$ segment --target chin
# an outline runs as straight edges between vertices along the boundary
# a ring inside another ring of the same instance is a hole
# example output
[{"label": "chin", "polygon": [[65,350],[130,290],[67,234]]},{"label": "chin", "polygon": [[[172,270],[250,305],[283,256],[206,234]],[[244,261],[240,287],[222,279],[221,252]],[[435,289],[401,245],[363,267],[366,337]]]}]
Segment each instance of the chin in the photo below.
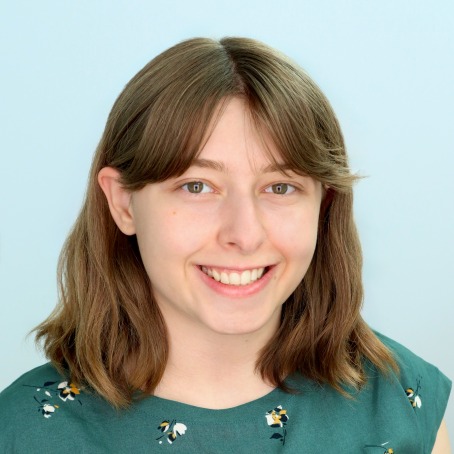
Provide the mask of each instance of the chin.
[{"label": "chin", "polygon": [[[224,335],[239,335],[237,336],[251,335],[255,334],[260,337],[264,336],[271,337],[277,330],[279,326],[278,322],[275,319],[275,315],[271,318],[266,320],[260,320],[256,318],[253,320],[243,320],[245,318],[229,320],[226,317],[221,320],[212,321],[206,324],[213,332]],[[280,312],[279,314],[279,321],[280,319]]]}]

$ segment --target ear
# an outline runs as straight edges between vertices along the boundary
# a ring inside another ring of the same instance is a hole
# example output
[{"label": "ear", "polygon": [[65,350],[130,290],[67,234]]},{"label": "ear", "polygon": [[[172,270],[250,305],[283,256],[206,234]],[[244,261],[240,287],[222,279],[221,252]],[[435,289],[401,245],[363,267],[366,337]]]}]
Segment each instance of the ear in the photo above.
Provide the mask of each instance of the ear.
[{"label": "ear", "polygon": [[117,226],[124,234],[129,235],[135,234],[135,225],[130,206],[131,204],[131,192],[126,190],[120,183],[120,172],[112,167],[103,167],[98,174],[98,182],[106,197],[111,214]]}]

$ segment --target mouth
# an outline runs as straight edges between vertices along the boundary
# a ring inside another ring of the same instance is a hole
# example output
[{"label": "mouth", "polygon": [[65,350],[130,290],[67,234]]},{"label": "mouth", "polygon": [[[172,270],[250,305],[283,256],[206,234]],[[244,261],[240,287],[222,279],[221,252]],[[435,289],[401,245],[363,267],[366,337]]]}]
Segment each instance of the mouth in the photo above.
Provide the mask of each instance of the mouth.
[{"label": "mouth", "polygon": [[270,266],[241,270],[232,270],[221,268],[217,268],[205,266],[199,266],[199,269],[205,274],[214,280],[223,284],[233,286],[246,286],[260,280],[272,268]]}]

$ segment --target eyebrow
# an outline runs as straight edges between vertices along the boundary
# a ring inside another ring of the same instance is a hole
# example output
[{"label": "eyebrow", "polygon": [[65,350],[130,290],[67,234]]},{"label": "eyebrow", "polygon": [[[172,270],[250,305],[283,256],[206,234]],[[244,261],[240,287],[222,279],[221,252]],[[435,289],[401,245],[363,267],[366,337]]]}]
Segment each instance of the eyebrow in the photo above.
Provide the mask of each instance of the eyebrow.
[{"label": "eyebrow", "polygon": [[[227,173],[227,169],[224,163],[216,161],[200,158],[198,158],[193,161],[191,165],[196,167],[213,169],[213,170],[225,173]],[[269,173],[278,172],[282,173],[286,171],[286,170],[290,171],[294,170],[292,167],[284,163],[281,164],[271,163],[261,169],[259,169],[259,173]]]},{"label": "eyebrow", "polygon": [[210,160],[200,158],[196,158],[191,164],[191,166],[203,168],[207,168],[215,170],[221,172],[226,173],[227,171],[226,166],[221,162]]}]

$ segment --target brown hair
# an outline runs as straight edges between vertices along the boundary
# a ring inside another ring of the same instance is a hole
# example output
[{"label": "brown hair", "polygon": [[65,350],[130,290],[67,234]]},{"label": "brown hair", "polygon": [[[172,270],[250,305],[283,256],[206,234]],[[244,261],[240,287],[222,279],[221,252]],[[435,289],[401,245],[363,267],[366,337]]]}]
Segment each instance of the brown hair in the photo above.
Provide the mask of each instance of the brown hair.
[{"label": "brown hair", "polygon": [[59,369],[68,369],[74,382],[87,384],[115,406],[127,406],[136,390],[152,393],[162,377],[168,354],[165,324],[152,293],[152,287],[143,265],[135,236],[126,236],[119,230],[111,217],[105,197],[97,182],[98,171],[107,165],[120,170],[123,186],[132,191],[183,173],[200,151],[219,106],[229,97],[240,96],[245,100],[257,128],[271,138],[286,166],[317,179],[327,188],[320,215],[318,241],[313,259],[305,277],[283,306],[279,334],[260,353],[256,366],[264,379],[285,389],[284,379],[291,373],[299,372],[318,382],[327,383],[342,392],[342,385],[358,387],[365,383],[364,359],[368,360],[384,372],[395,365],[392,356],[361,318],[360,312],[363,296],[361,273],[362,264],[361,251],[352,213],[352,185],[356,178],[349,170],[342,133],[332,108],[320,90],[303,71],[281,54],[259,42],[243,38],[225,38],[219,41],[199,38],[185,41],[167,50],[148,63],[127,85],[114,104],[95,155],[83,208],[62,250],[59,265],[60,302],[50,317],[37,327],[37,340],[44,340],[45,353]]}]

